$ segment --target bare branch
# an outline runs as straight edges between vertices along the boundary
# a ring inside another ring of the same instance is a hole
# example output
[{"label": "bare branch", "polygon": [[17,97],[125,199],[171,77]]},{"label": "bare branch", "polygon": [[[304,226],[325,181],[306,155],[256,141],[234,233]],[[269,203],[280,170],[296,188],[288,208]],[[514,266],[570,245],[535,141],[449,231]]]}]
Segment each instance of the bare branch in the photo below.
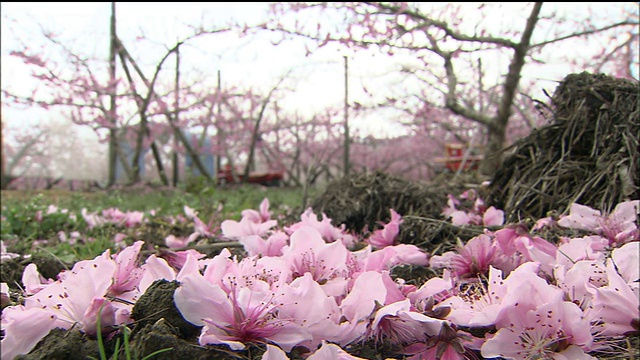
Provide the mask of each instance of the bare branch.
[{"label": "bare branch", "polygon": [[572,38],[595,34],[609,30],[615,28],[623,26],[636,26],[640,25],[640,22],[627,20],[612,24],[604,27],[577,32],[557,38],[530,45],[530,49],[542,47],[549,44],[558,42]]}]

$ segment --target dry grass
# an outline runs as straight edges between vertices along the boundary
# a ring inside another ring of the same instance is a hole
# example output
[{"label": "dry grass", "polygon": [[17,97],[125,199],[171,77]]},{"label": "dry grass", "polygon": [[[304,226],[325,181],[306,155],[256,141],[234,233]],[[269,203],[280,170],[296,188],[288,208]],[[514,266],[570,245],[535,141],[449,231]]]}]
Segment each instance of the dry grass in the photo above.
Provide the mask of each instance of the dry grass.
[{"label": "dry grass", "polygon": [[639,87],[638,82],[614,78],[601,74],[594,75],[584,72],[580,74],[569,74],[557,88],[552,99],[553,123],[537,130],[512,146],[513,153],[507,158],[492,180],[488,202],[504,210],[510,222],[527,217],[538,218],[545,217],[549,211],[556,210],[563,214],[573,202],[577,202],[606,212],[611,210],[617,203],[630,199],[640,199],[640,157],[639,136],[640,132]]}]

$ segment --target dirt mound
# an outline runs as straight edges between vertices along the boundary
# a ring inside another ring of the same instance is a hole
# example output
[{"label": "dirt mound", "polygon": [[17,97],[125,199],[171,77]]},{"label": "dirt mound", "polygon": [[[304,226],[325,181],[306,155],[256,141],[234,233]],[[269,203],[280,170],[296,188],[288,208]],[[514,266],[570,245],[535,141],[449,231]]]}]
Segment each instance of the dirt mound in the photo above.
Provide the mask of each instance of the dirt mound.
[{"label": "dirt mound", "polygon": [[492,179],[487,199],[488,203],[504,210],[508,221],[516,221],[527,217],[540,218],[547,216],[548,212],[554,210],[565,213],[571,204],[575,202],[608,212],[618,203],[630,199],[640,199],[640,153],[639,142],[640,126],[639,105],[640,95],[638,82],[584,72],[566,76],[556,89],[550,103],[554,121],[549,125],[533,131],[529,136],[515,143],[510,149],[514,152],[507,157]]},{"label": "dirt mound", "polygon": [[345,224],[347,229],[359,233],[372,231],[380,227],[380,222],[389,222],[391,209],[403,216],[404,222],[400,228],[399,243],[415,244],[431,252],[439,244],[453,242],[458,236],[465,241],[483,231],[470,226],[461,227],[453,226],[442,214],[442,210],[447,205],[448,193],[456,196],[472,187],[477,187],[477,180],[470,174],[455,180],[447,179],[425,183],[410,181],[381,172],[360,173],[339,179],[329,184],[324,192],[312,200],[311,206],[316,214],[325,213],[335,225]]}]

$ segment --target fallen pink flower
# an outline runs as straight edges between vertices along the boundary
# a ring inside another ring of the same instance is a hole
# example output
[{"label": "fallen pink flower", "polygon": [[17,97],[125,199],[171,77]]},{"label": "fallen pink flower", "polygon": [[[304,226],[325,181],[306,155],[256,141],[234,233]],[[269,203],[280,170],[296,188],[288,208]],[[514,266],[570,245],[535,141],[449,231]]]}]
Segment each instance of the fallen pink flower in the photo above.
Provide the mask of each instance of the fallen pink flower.
[{"label": "fallen pink flower", "polygon": [[244,236],[239,239],[239,242],[242,243],[249,256],[253,256],[257,255],[264,256],[278,256],[282,255],[282,249],[288,243],[289,237],[288,235],[281,231],[276,231],[265,240],[261,236],[255,235]]},{"label": "fallen pink flower", "polygon": [[608,246],[608,240],[599,236],[586,236],[581,238],[572,238],[570,239],[562,238],[557,250],[556,259],[556,264],[568,267],[581,260],[603,260],[605,256],[605,251]]},{"label": "fallen pink flower", "polygon": [[252,221],[252,217],[243,217],[239,222],[234,220],[226,220],[221,223],[221,228],[223,236],[234,239],[240,238],[244,236],[255,235],[261,236],[267,234],[273,227],[277,225],[277,220],[267,220],[269,221],[259,223]]},{"label": "fallen pink flower", "polygon": [[24,295],[31,295],[35,294],[44,288],[49,284],[53,283],[53,279],[45,279],[38,271],[36,263],[29,263],[25,268],[21,279],[24,286]]},{"label": "fallen pink flower", "polygon": [[271,220],[271,213],[269,210],[269,200],[265,197],[261,203],[258,211],[251,209],[246,209],[241,212],[241,216],[248,219],[250,221],[256,223],[264,223]]},{"label": "fallen pink flower", "polygon": [[517,224],[517,225],[506,227],[495,232],[495,238],[499,248],[505,255],[510,256],[518,254],[522,255],[525,261],[535,261],[541,263],[542,270],[551,275],[555,262],[557,251],[557,247],[553,244],[542,238],[537,236],[531,236],[523,225]]},{"label": "fallen pink flower", "polygon": [[622,278],[631,286],[634,291],[640,298],[640,293],[639,289],[640,283],[640,242],[636,241],[627,243],[620,247],[613,250],[611,254],[611,257],[617,270]]},{"label": "fallen pink flower", "polygon": [[187,237],[178,237],[172,234],[169,234],[165,239],[165,244],[168,248],[173,249],[178,249],[185,248],[192,242],[197,238],[197,234]]},{"label": "fallen pink flower", "polygon": [[601,324],[599,334],[601,336],[632,335],[640,334],[640,300],[616,270],[612,260],[608,259],[606,267],[606,271],[608,280],[608,285],[595,289],[593,304],[591,311],[594,320]]},{"label": "fallen pink flower", "polygon": [[429,259],[428,254],[418,247],[411,244],[398,244],[400,245],[387,246],[379,250],[373,251],[366,259],[364,269],[366,271],[381,271],[388,270],[397,265],[406,264],[422,266],[429,266]]},{"label": "fallen pink flower", "polygon": [[481,348],[482,356],[487,358],[500,357],[507,359],[530,359],[534,358],[549,359],[596,359],[584,353],[584,349],[588,349],[593,339],[591,334],[589,321],[578,306],[573,303],[559,300],[541,304],[533,309],[529,310],[525,307],[514,306],[505,315],[506,327],[498,327],[498,332],[486,341]]},{"label": "fallen pink flower", "polygon": [[15,253],[8,252],[7,249],[2,240],[0,240],[0,262],[2,262],[16,258],[20,256],[19,254]]},{"label": "fallen pink flower", "polygon": [[427,336],[433,336],[438,334],[446,321],[430,317],[418,312],[411,310],[411,304],[409,298],[383,306],[377,310],[373,319],[370,325],[366,336],[374,338],[379,342],[387,340],[397,345],[408,345],[417,342],[422,342],[427,340]]},{"label": "fallen pink flower", "polygon": [[388,246],[394,245],[396,238],[399,233],[399,227],[404,221],[400,215],[392,209],[390,209],[391,217],[390,221],[386,224],[382,223],[383,227],[384,228],[374,231],[373,234],[365,241],[375,248],[382,248]]},{"label": "fallen pink flower", "polygon": [[4,336],[0,342],[0,351],[2,359],[13,359],[19,355],[26,354],[30,352],[42,338],[44,338],[55,326],[57,320],[56,315],[46,309],[36,308],[28,308],[11,306],[3,309],[1,322]]},{"label": "fallen pink flower", "polygon": [[464,245],[459,241],[454,251],[447,252],[442,255],[435,255],[430,258],[430,265],[434,268],[447,268],[455,275],[461,278],[474,278],[488,273],[490,266],[500,267],[500,265],[507,261],[506,256],[498,247],[491,237],[485,234],[481,234],[471,239]]},{"label": "fallen pink flower", "polygon": [[309,226],[318,230],[322,237],[327,242],[333,242],[339,239],[346,247],[350,247],[354,245],[356,241],[355,237],[345,232],[345,227],[344,223],[341,227],[336,227],[331,224],[332,220],[326,216],[326,214],[322,213],[322,218],[321,222],[311,208],[307,208],[301,216],[301,221],[288,227],[285,227],[285,231],[289,234],[291,234],[301,227]]},{"label": "fallen pink flower", "polygon": [[295,345],[312,339],[311,334],[302,326],[288,319],[281,319],[278,315],[280,306],[268,284],[258,280],[254,282],[252,288],[234,286],[228,294],[220,287],[213,284],[198,273],[186,275],[181,281],[180,287],[174,292],[174,300],[177,307],[186,320],[198,326],[203,326],[199,341],[200,345],[215,344],[225,344],[234,350],[243,350],[247,343],[256,343],[273,342],[286,351],[290,351]]},{"label": "fallen pink flower", "polygon": [[640,230],[635,222],[638,213],[640,213],[640,200],[620,202],[610,214],[603,214],[598,210],[593,209],[587,206],[575,203],[571,205],[569,215],[561,217],[558,221],[558,225],[569,228],[590,231],[607,238],[612,246],[625,243],[631,241],[636,241],[640,240]]}]

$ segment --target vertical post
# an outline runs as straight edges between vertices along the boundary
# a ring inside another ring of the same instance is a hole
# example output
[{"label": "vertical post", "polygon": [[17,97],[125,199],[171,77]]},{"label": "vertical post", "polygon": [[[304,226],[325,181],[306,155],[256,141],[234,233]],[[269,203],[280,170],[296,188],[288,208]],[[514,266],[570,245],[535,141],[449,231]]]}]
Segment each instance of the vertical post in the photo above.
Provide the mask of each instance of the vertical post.
[{"label": "vertical post", "polygon": [[117,51],[116,46],[116,7],[115,2],[111,2],[111,8],[110,31],[110,44],[109,67],[110,95],[110,99],[109,120],[111,124],[109,144],[108,155],[108,186],[114,185],[116,181],[117,155],[117,132],[116,109],[116,90],[115,86],[116,80],[116,55]]},{"label": "vertical post", "polygon": [[218,122],[221,118],[221,87],[221,72],[219,69],[217,72],[217,89],[218,93],[217,102],[217,115],[218,120],[216,121],[217,131],[217,135],[218,149],[219,153],[216,159],[216,175],[221,173],[222,144],[223,140],[222,127]]},{"label": "vertical post", "polygon": [[1,169],[0,182],[0,187],[1,189],[5,189],[6,185],[8,185],[8,175],[10,174],[5,174],[5,170],[6,162],[5,158],[4,141],[3,131],[4,127],[4,123],[0,117],[0,142],[1,146],[0,150],[1,156],[1,161],[0,165]]},{"label": "vertical post", "polygon": [[350,171],[350,139],[348,119],[349,119],[348,114],[348,57],[344,54],[344,84],[345,88],[344,109],[344,147],[344,176],[348,176]]},{"label": "vertical post", "polygon": [[[179,112],[179,88],[180,70],[179,72],[180,64],[180,59],[179,44],[176,50],[176,66],[175,70],[174,105],[174,123],[178,124]],[[179,166],[178,155],[177,151],[178,141],[177,137],[174,137],[174,142],[173,159],[173,187],[177,187],[179,178]]]},{"label": "vertical post", "polygon": [[483,95],[484,91],[483,84],[483,77],[482,62],[481,58],[477,58],[478,68],[478,85],[479,97],[478,95],[479,103],[479,109],[480,113],[484,113],[484,106]]}]

